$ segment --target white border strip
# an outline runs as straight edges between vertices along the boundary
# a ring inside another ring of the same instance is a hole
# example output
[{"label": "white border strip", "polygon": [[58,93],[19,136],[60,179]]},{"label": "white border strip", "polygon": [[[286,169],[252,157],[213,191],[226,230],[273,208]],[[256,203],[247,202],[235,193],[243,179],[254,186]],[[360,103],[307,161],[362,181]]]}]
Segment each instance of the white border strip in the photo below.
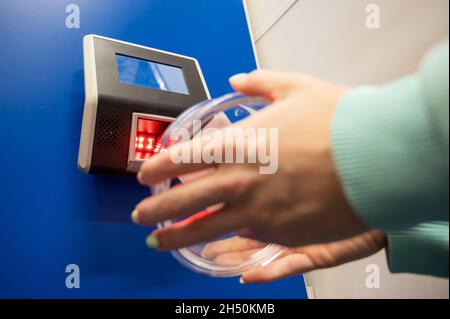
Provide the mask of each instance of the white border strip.
[{"label": "white border strip", "polygon": [[[256,41],[255,40],[252,29],[248,11],[247,0],[243,0],[243,3],[251,40],[255,59],[258,68],[260,67],[256,48],[256,42],[269,31],[284,15],[298,0],[292,0],[286,1],[284,5],[280,7],[280,8],[268,21],[261,30],[256,37]],[[315,292],[313,286],[309,284],[305,274],[303,274],[303,280],[305,287],[308,299],[316,299]]]},{"label": "white border strip", "polygon": [[246,18],[246,20],[250,36],[253,51],[256,65],[258,69],[260,68],[259,59],[256,48],[256,42],[254,38],[254,34],[250,17],[248,9],[247,0],[243,0],[243,5]]},{"label": "white border strip", "polygon": [[255,43],[259,42],[260,39],[271,30],[276,23],[288,12],[290,8],[298,2],[298,0],[287,0],[282,4],[260,29],[255,32]]},{"label": "white border strip", "polygon": [[91,164],[95,130],[96,115],[97,113],[98,97],[97,78],[95,60],[95,54],[93,36],[85,36],[83,39],[83,51],[85,95],[85,101],[83,111],[82,125],[79,148],[78,159],[77,164],[80,170],[86,173],[90,171]]}]

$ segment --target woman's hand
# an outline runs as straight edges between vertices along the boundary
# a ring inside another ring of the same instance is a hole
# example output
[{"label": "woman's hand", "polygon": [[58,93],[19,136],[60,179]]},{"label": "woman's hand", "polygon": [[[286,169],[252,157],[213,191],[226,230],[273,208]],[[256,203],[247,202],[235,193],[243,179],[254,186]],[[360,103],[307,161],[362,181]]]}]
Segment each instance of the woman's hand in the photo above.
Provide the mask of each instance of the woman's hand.
[{"label": "woman's hand", "polygon": [[[147,241],[147,245],[163,250],[171,250],[210,240],[234,231],[264,242],[271,242],[293,247],[336,241],[357,235],[367,230],[366,226],[353,212],[343,193],[332,158],[330,128],[336,104],[346,91],[345,87],[327,83],[301,75],[263,71],[257,71],[235,77],[230,80],[234,89],[248,95],[263,96],[273,101],[271,105],[249,118],[235,124],[231,127],[256,128],[278,128],[278,170],[273,174],[259,174],[259,164],[204,164],[174,163],[168,152],[155,156],[143,164],[137,179],[143,184],[150,186],[167,179],[211,167],[216,168],[210,174],[191,183],[173,188],[157,196],[147,198],[138,204],[131,217],[137,224],[150,225],[166,220],[190,217],[182,222],[168,228],[155,230]],[[201,210],[217,203],[225,203],[224,207],[213,213],[190,216]],[[223,143],[220,138],[213,143]],[[173,148],[184,147],[176,144]],[[189,143],[193,151],[194,143]]]},{"label": "woman's hand", "polygon": [[[281,279],[289,276],[298,275],[314,270],[332,267],[367,257],[377,252],[386,246],[386,238],[384,232],[377,230],[372,230],[360,235],[347,239],[330,243],[312,245],[287,249],[273,262],[265,266],[259,266],[246,271],[241,277],[241,283],[259,283],[268,282]],[[202,252],[203,256],[215,261],[215,263],[223,265],[231,264],[235,265],[246,260],[257,251],[266,245],[266,244],[249,239],[238,237],[231,238],[214,242],[206,245]]]}]

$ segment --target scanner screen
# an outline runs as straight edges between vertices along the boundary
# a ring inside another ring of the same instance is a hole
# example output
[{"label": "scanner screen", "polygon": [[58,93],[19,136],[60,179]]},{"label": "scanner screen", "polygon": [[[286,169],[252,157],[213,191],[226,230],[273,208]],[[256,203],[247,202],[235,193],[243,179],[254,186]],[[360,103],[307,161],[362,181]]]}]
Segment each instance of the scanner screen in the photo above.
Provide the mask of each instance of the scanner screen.
[{"label": "scanner screen", "polygon": [[119,81],[125,84],[138,86],[184,94],[189,94],[188,90],[181,67],[173,66],[145,60],[120,54],[116,54],[116,60],[117,64]]}]

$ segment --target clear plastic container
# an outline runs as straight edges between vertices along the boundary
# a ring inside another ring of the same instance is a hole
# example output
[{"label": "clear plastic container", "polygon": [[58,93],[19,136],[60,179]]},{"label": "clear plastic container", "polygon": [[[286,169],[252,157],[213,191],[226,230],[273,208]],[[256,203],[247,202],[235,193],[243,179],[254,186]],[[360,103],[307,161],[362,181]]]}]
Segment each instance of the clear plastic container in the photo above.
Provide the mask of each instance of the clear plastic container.
[{"label": "clear plastic container", "polygon": [[[221,277],[238,276],[250,269],[257,266],[268,264],[279,256],[283,249],[282,247],[274,244],[265,244],[240,237],[236,234],[232,233],[225,236],[206,243],[199,244],[180,249],[172,252],[174,256],[181,264],[194,271],[210,276]],[[188,109],[177,118],[165,131],[161,140],[161,152],[166,151],[168,147],[176,143],[170,138],[175,131],[180,128],[187,129],[190,133],[191,138],[196,136],[201,130],[210,127],[220,128],[231,124],[249,116],[266,106],[268,102],[260,97],[250,97],[237,93],[231,93],[218,98],[201,102]],[[152,187],[152,193],[156,195],[179,183],[186,183],[206,175],[205,170],[201,172],[182,176],[177,179],[165,181]],[[165,228],[181,220],[168,220],[157,225],[160,228]],[[199,128],[192,124],[194,120],[201,120],[203,127]],[[220,204],[205,209],[211,211],[220,209]],[[232,251],[227,251],[227,246],[233,246]],[[242,244],[242,250],[239,250],[238,246]]]}]

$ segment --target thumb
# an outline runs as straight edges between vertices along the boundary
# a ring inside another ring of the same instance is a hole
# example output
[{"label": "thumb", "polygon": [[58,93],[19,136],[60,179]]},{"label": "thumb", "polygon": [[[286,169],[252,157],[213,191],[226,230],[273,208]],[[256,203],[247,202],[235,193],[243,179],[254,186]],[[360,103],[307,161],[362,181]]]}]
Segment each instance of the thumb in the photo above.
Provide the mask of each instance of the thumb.
[{"label": "thumb", "polygon": [[257,70],[250,73],[242,73],[232,76],[229,80],[232,87],[237,91],[250,96],[262,96],[272,100],[276,100],[281,99],[287,95],[297,84],[299,80],[297,76],[289,73],[285,73],[262,70]]}]

